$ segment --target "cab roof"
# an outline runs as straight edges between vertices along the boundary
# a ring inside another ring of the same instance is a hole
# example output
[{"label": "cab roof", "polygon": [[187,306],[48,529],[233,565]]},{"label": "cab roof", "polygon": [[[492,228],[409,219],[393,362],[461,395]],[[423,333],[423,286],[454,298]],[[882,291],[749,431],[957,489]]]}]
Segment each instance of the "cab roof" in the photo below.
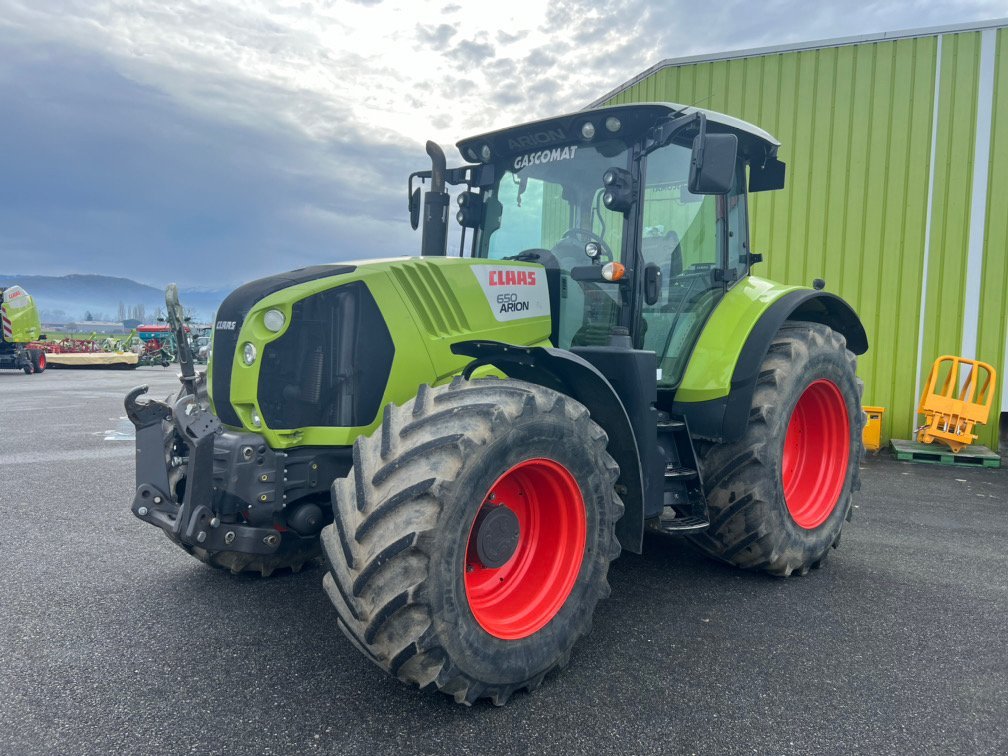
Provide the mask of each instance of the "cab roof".
[{"label": "cab roof", "polygon": [[706,115],[709,131],[719,133],[733,133],[738,137],[740,152],[750,160],[776,157],[780,142],[766,131],[748,122],[716,111],[675,103],[635,103],[588,110],[514,126],[463,139],[456,144],[465,160],[480,162],[482,146],[489,146],[493,155],[523,153],[567,143],[585,143],[580,131],[585,123],[591,123],[595,130],[595,140],[606,134],[606,119],[616,115],[621,125],[617,134],[629,134],[631,139],[636,139],[662,117],[673,117],[700,112]]}]

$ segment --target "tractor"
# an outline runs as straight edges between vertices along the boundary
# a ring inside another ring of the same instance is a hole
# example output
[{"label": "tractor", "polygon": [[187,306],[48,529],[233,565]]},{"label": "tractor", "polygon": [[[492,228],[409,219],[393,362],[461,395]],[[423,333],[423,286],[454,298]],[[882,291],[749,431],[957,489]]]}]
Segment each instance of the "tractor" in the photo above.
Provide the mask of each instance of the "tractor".
[{"label": "tractor", "polygon": [[47,354],[38,342],[47,338],[41,332],[41,325],[38,309],[33,298],[21,286],[13,285],[0,288],[0,369],[19,369],[28,374],[39,374],[45,371],[47,364]]},{"label": "tractor", "polygon": [[[683,536],[646,542],[687,544],[724,563],[785,577],[820,567],[839,542],[858,485],[864,418],[855,356],[868,350],[866,332],[852,307],[817,281],[810,287],[782,285],[751,274],[762,257],[750,249],[748,194],[782,188],[786,171],[773,136],[750,124],[715,111],[652,102],[585,111],[484,134],[458,142],[463,164],[449,168],[442,148],[428,141],[429,168],[408,177],[410,224],[422,227],[421,256],[318,265],[253,281],[230,293],[217,313],[208,369],[197,374],[185,338],[178,338],[183,388],[171,401],[154,401],[138,386],[125,399],[136,433],[137,488],[131,511],[201,561],[234,572],[296,571],[321,556],[335,626],[373,663],[406,683],[437,689],[466,705],[484,697],[502,705],[517,690],[534,690],[548,673],[565,665],[609,587],[606,573],[621,551],[641,553],[648,532]],[[176,289],[169,287],[167,301],[174,328],[183,328]],[[446,255],[450,214],[458,221],[458,256]]]}]

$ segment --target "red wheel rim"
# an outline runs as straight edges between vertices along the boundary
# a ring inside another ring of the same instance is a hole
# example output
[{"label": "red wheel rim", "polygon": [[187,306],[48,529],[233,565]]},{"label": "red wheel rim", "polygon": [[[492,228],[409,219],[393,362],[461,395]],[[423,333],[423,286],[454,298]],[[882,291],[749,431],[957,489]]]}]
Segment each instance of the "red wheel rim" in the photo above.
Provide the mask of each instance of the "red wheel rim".
[{"label": "red wheel rim", "polygon": [[46,358],[45,353],[40,353],[38,359],[38,366],[40,370],[46,368]]},{"label": "red wheel rim", "polygon": [[512,640],[530,636],[550,622],[564,605],[574,586],[583,560],[587,532],[586,510],[581,490],[568,470],[556,461],[540,458],[517,463],[494,482],[481,507],[481,514],[497,506],[507,507],[518,520],[518,536],[513,555],[497,568],[483,566],[477,550],[479,514],[474,519],[467,541],[464,581],[466,596],[473,615],[483,629],[497,638]]},{"label": "red wheel rim", "polygon": [[850,450],[850,431],[846,404],[838,387],[829,380],[817,380],[808,386],[799,399],[789,422],[783,450],[782,479],[785,499],[790,515],[799,526],[806,529],[816,528],[830,516],[839,500],[846,477]]}]

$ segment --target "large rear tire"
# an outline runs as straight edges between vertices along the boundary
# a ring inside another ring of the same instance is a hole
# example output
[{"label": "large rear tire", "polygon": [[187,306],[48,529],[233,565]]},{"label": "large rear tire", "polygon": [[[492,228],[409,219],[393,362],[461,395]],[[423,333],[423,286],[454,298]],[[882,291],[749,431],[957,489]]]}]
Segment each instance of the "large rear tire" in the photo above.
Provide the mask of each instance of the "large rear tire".
[{"label": "large rear tire", "polygon": [[690,538],[694,544],[710,556],[744,568],[759,569],[775,575],[805,574],[823,563],[831,547],[837,547],[845,520],[850,520],[853,493],[860,488],[859,463],[863,453],[862,436],[864,417],[861,407],[861,384],[856,375],[856,359],[841,334],[822,324],[799,322],[786,324],[776,335],[762,364],[751,409],[747,432],[736,443],[697,445],[712,522],[707,530]]},{"label": "large rear tire", "polygon": [[334,523],[323,529],[322,544],[328,567],[323,583],[337,611],[339,629],[375,664],[405,682],[423,687],[431,685],[466,705],[486,696],[500,706],[518,688],[535,689],[549,671],[566,664],[575,641],[589,632],[595,604],[609,594],[608,565],[620,553],[614,526],[624,507],[613,489],[619,468],[606,451],[607,437],[581,404],[552,390],[515,380],[455,380],[449,387],[421,387],[415,399],[401,407],[387,406],[380,430],[355,442],[353,473],[333,484]]}]

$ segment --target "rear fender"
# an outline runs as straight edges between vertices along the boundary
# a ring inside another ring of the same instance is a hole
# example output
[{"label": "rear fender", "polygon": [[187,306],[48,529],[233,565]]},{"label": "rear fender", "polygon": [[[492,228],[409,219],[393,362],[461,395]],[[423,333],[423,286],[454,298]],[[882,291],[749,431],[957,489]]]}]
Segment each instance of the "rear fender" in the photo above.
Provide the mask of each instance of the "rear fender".
[{"label": "rear fender", "polygon": [[782,326],[789,321],[808,321],[827,325],[845,337],[848,349],[859,356],[868,350],[868,341],[863,325],[853,308],[839,296],[827,292],[803,288],[790,291],[774,301],[762,312],[746,338],[732,372],[730,388],[725,396],[696,402],[676,401],[671,410],[686,416],[693,435],[723,443],[736,441],[745,433],[760,367],[773,339]]}]

